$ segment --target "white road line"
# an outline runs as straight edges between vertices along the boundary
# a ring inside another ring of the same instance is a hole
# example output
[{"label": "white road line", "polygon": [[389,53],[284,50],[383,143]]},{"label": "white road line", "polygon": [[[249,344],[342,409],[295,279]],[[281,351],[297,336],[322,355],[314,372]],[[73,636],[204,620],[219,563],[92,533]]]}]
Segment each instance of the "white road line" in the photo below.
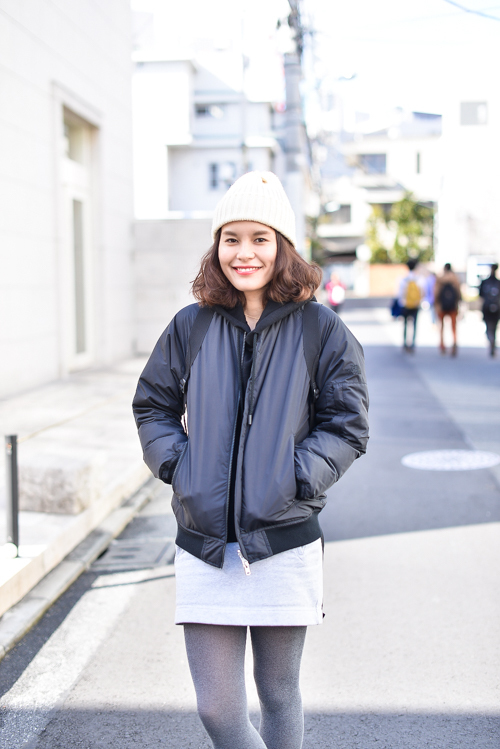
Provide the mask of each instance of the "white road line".
[{"label": "white road line", "polygon": [[27,749],[48,723],[52,711],[63,702],[71,688],[81,675],[85,666],[95,653],[115,624],[134,594],[135,584],[151,574],[151,570],[138,570],[99,577],[91,588],[74,607],[59,627],[52,635],[10,690],[0,699],[0,710],[3,718],[0,730],[0,746],[12,749]]}]

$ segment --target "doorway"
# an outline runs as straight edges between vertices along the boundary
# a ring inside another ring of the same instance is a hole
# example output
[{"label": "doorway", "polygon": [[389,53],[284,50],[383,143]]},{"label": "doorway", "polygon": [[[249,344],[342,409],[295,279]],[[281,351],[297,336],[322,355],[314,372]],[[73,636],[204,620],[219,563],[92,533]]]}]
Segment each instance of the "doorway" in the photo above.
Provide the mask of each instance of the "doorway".
[{"label": "doorway", "polygon": [[94,301],[93,267],[94,263],[92,165],[94,128],[68,109],[63,108],[64,128],[62,167],[64,247],[63,256],[64,291],[65,301],[63,308],[63,318],[60,322],[64,329],[66,367],[70,371],[86,367],[93,363],[95,352],[93,329],[94,329]]}]

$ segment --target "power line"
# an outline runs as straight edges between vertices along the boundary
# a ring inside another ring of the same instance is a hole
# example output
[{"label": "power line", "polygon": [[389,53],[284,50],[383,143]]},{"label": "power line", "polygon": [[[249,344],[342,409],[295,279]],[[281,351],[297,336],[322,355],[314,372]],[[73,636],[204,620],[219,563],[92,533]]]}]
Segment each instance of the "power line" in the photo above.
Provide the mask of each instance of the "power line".
[{"label": "power line", "polygon": [[500,17],[493,16],[483,12],[483,11],[468,8],[458,3],[453,0],[445,0],[443,1],[465,12],[477,15],[490,20],[494,20],[500,23]]}]

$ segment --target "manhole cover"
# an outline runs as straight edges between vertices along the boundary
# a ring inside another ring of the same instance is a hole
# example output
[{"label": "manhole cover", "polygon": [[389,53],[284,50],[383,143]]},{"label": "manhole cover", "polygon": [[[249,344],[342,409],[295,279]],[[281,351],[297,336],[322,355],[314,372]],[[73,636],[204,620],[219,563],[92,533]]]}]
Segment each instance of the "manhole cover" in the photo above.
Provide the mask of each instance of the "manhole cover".
[{"label": "manhole cover", "polygon": [[160,566],[172,563],[175,552],[175,544],[174,539],[149,539],[147,540],[116,540],[111,544],[103,555],[92,564],[92,569],[99,572],[137,569]]},{"label": "manhole cover", "polygon": [[455,471],[472,470],[488,468],[500,463],[500,455],[488,452],[468,450],[438,450],[432,451],[414,453],[404,456],[401,461],[404,466],[421,470],[446,471]]}]

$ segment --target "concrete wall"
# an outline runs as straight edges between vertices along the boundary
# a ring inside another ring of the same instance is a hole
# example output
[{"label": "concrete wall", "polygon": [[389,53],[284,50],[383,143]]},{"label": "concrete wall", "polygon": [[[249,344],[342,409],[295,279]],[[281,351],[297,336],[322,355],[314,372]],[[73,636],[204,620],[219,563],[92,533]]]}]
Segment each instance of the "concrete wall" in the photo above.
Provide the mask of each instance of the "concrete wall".
[{"label": "concrete wall", "polygon": [[400,281],[408,272],[407,266],[403,264],[396,264],[392,265],[386,264],[374,264],[369,266],[369,295],[375,297],[380,296],[384,297],[391,296],[393,297],[397,295]]},{"label": "concrete wall", "polygon": [[211,220],[205,219],[144,220],[135,222],[135,255],[134,268],[136,280],[136,301],[135,306],[137,314],[136,333],[136,348],[138,353],[149,354],[162,332],[176,313],[185,306],[194,302],[190,292],[191,283],[196,275],[201,257],[211,246]]},{"label": "concrete wall", "polygon": [[[1,94],[0,149],[0,397],[56,379],[75,366],[105,363],[127,355],[131,350],[133,321],[131,262],[132,172],[131,112],[130,15],[129,0],[114,0],[104,8],[93,0],[73,0],[65,3],[52,0],[0,0],[0,88]],[[68,306],[75,280],[68,271],[65,243],[67,206],[62,187],[63,107],[84,119],[92,129],[91,166],[92,220],[90,245],[91,265],[86,291],[92,309],[91,352],[78,364],[68,349],[68,326],[72,311]]]}]

